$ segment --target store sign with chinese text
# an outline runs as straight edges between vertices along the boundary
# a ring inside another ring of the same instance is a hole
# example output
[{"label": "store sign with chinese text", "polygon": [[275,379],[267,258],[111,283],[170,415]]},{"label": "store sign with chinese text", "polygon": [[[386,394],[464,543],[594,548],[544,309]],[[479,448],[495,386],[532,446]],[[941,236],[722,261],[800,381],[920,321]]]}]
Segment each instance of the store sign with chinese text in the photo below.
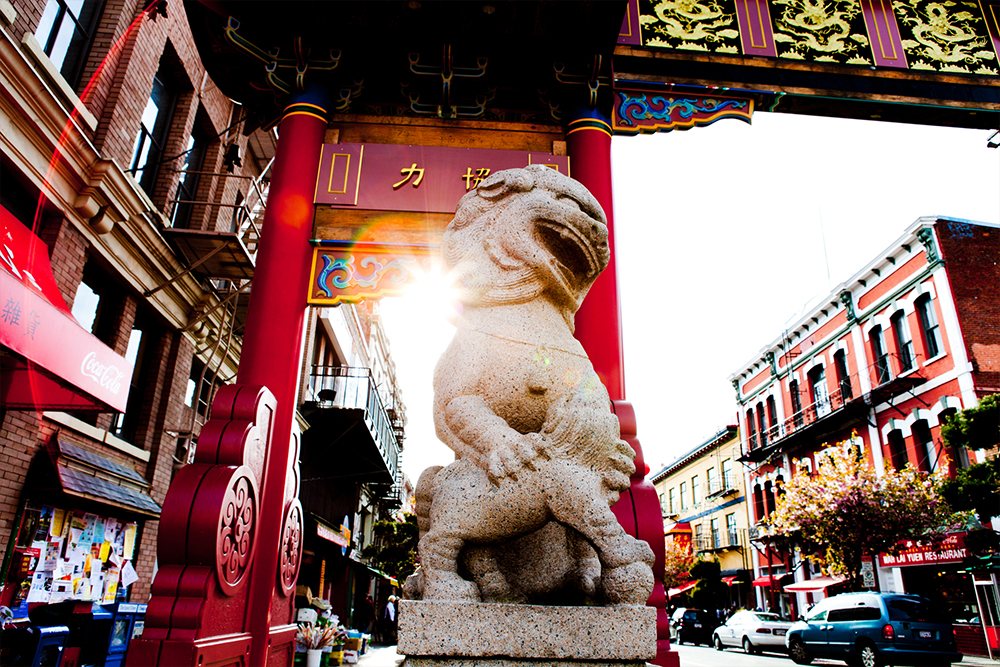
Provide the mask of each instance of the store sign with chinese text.
[{"label": "store sign with chinese text", "polygon": [[884,567],[899,567],[961,563],[966,556],[967,552],[964,543],[964,533],[955,533],[947,536],[941,541],[933,544],[921,545],[913,543],[895,556],[888,554],[879,554],[880,565]]}]

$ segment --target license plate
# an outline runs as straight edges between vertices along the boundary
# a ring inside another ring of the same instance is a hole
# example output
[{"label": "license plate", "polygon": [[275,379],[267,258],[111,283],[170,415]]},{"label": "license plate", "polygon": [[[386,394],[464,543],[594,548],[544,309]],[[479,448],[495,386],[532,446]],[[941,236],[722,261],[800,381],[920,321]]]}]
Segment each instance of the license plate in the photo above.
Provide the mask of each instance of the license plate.
[{"label": "license plate", "polygon": [[928,630],[921,630],[917,632],[920,639],[933,639],[933,632]]},{"label": "license plate", "polygon": [[784,629],[775,629],[773,633],[774,635],[778,636],[782,636],[786,634],[786,630]]},{"label": "license plate", "polygon": [[702,624],[700,623],[695,623],[694,626],[696,628],[701,628],[702,626]]}]

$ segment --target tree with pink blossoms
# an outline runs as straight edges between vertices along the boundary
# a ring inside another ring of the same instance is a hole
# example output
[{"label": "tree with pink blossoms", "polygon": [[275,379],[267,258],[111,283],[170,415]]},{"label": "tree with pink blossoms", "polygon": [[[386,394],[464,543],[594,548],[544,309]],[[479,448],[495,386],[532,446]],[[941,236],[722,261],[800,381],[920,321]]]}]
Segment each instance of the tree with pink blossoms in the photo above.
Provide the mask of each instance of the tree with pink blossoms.
[{"label": "tree with pink blossoms", "polygon": [[812,559],[820,562],[827,571],[847,577],[849,589],[860,589],[862,557],[874,557],[880,553],[898,554],[905,540],[926,539],[946,531],[952,517],[951,511],[938,492],[938,487],[947,477],[948,462],[942,458],[935,473],[922,473],[910,464],[898,471],[887,465],[880,475],[867,461],[861,446],[862,442],[855,433],[851,438],[828,448],[816,456],[816,470],[812,471],[801,461],[795,462],[795,474],[783,486],[769,522],[775,533],[794,539]]}]

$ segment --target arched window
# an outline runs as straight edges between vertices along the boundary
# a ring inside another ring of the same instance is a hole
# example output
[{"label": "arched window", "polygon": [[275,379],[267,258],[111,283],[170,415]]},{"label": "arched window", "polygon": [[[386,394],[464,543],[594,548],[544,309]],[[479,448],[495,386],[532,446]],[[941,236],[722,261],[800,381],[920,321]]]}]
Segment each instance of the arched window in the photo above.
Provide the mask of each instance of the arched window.
[{"label": "arched window", "polygon": [[[948,448],[948,454],[951,460],[952,469],[952,473],[965,468],[969,467],[969,459],[967,450],[963,447],[959,446],[952,446]],[[943,425],[957,414],[956,408],[950,408],[941,412],[938,417],[939,424]]]},{"label": "arched window", "polygon": [[913,345],[907,324],[905,320],[905,315],[903,311],[897,311],[890,320],[895,340],[897,353],[899,358],[900,370],[901,373],[911,370],[914,365],[914,360]]},{"label": "arched window", "polygon": [[875,380],[877,385],[885,384],[890,378],[890,374],[888,360],[881,326],[875,326],[870,331],[869,336],[876,375]]},{"label": "arched window", "polygon": [[815,408],[815,415],[817,418],[828,414],[831,410],[825,374],[825,370],[823,366],[819,365],[812,368],[808,374],[812,401]]},{"label": "arched window", "polygon": [[934,307],[929,294],[924,294],[916,300],[915,307],[921,327],[921,331],[925,354],[928,359],[938,356],[941,351],[941,345],[938,322]]},{"label": "arched window", "polygon": [[778,422],[777,418],[776,403],[773,395],[768,397],[766,403],[767,409],[769,436],[772,440],[778,436],[777,427]]},{"label": "arched window", "polygon": [[801,427],[803,423],[802,407],[801,402],[801,397],[798,382],[794,379],[789,385],[789,391],[791,399],[791,404],[793,415],[794,425],[797,427]]},{"label": "arched window", "polygon": [[747,410],[746,416],[749,434],[748,435],[748,439],[749,449],[753,450],[757,447],[756,438],[756,428],[753,407]]},{"label": "arched window", "polygon": [[898,428],[890,432],[887,437],[889,448],[890,459],[893,466],[896,470],[900,470],[905,466],[908,461],[906,452],[905,443],[902,433]]},{"label": "arched window", "polygon": [[914,422],[911,428],[919,469],[924,472],[932,472],[936,469],[938,456],[935,443],[932,436],[927,420],[919,420]]},{"label": "arched window", "polygon": [[765,510],[763,490],[759,485],[755,485],[753,494],[754,496],[754,503],[755,515],[758,522],[765,517]]},{"label": "arched window", "polygon": [[766,514],[768,516],[775,510],[775,502],[774,491],[772,482],[769,481],[765,483],[764,490],[764,498]]},{"label": "arched window", "polygon": [[834,354],[834,363],[835,369],[841,401],[845,403],[849,401],[854,397],[847,364],[845,351],[841,349]]},{"label": "arched window", "polygon": [[761,447],[764,447],[768,444],[767,431],[764,412],[763,405],[757,405],[757,416],[758,430],[760,434],[760,439]]}]

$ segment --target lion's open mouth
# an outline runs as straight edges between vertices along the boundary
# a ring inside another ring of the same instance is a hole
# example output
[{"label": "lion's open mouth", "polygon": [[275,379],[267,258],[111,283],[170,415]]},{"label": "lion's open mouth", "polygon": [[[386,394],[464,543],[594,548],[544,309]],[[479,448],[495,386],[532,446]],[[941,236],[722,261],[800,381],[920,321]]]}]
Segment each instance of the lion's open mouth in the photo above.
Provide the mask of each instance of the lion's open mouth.
[{"label": "lion's open mouth", "polygon": [[601,271],[601,263],[596,250],[585,236],[574,228],[555,222],[543,219],[536,222],[536,227],[538,239],[548,251],[562,274],[561,278],[570,284],[575,286],[595,277]]}]

